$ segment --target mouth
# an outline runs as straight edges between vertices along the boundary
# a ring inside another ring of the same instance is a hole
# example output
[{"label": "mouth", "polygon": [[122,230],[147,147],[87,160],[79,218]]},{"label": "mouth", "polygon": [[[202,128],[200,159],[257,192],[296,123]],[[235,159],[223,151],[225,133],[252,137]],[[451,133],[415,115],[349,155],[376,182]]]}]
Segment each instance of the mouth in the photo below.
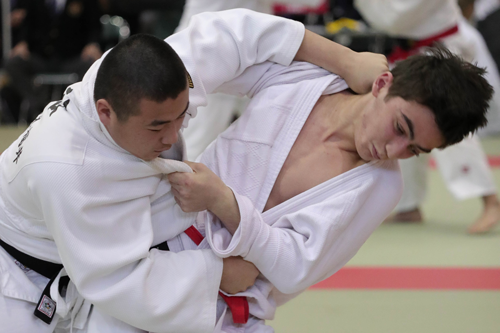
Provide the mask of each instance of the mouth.
[{"label": "mouth", "polygon": [[161,153],[161,152],[169,150],[172,146],[173,145],[169,145],[167,146],[162,148],[158,150],[154,150],[155,153]]}]

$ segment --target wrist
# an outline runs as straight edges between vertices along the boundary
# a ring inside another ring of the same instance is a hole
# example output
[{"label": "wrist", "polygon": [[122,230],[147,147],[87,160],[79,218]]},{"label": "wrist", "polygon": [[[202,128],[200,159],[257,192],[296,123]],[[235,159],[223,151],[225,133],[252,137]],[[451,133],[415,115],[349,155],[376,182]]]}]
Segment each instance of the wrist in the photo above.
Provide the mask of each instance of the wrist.
[{"label": "wrist", "polygon": [[340,58],[340,65],[336,73],[336,74],[345,79],[348,77],[350,73],[354,73],[355,72],[357,68],[356,64],[357,58],[358,53],[346,47],[340,51],[338,51],[342,53],[342,55]]},{"label": "wrist", "polygon": [[219,219],[229,231],[233,234],[239,226],[240,218],[239,206],[232,190],[228,187],[224,185],[224,187],[218,195],[214,195],[214,199],[207,208],[208,212],[209,211],[219,218]]}]

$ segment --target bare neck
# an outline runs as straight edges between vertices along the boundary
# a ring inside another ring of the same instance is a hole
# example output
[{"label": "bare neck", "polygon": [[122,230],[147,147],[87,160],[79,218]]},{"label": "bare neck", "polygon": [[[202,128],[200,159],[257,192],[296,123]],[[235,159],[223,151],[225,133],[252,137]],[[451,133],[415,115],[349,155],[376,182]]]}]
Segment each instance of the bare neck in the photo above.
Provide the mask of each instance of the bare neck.
[{"label": "bare neck", "polygon": [[336,142],[339,148],[348,151],[355,152],[354,128],[360,120],[362,113],[368,102],[368,95],[357,95],[348,91],[344,91],[336,94],[322,96],[318,101],[315,108],[316,117],[324,124],[322,138],[325,141],[329,141]]}]

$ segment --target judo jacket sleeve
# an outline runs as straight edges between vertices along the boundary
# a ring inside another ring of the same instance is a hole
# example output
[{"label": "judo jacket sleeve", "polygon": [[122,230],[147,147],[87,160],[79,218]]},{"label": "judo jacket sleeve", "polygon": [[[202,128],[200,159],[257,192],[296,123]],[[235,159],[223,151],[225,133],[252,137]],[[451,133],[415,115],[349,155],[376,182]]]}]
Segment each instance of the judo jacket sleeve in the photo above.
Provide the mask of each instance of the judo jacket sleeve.
[{"label": "judo jacket sleeve", "polygon": [[[340,184],[329,184],[329,189],[320,194],[316,194],[310,190],[302,199],[283,203],[267,213],[259,213],[248,198],[235,193],[241,213],[241,223],[231,239],[213,215],[207,213],[207,234],[209,242],[216,253],[222,257],[238,255],[255,264],[261,273],[282,293],[290,294],[302,291],[334,274],[352,258],[369,236],[395,206],[400,196],[400,178],[395,166],[386,169],[362,174]],[[311,203],[304,199],[316,195],[315,203]]]},{"label": "judo jacket sleeve", "polygon": [[[178,54],[184,63],[190,78],[190,103],[189,112],[195,117],[197,107],[206,105],[206,95],[217,91],[220,86],[227,85],[253,65],[269,61],[287,66],[292,62],[303,40],[305,29],[301,23],[244,9],[237,9],[220,12],[198,14],[192,18],[187,28],[169,37],[165,40]],[[240,80],[239,85],[244,84],[238,92],[225,90],[224,92],[243,95],[247,91],[259,80],[260,76],[247,76],[244,83]]]}]

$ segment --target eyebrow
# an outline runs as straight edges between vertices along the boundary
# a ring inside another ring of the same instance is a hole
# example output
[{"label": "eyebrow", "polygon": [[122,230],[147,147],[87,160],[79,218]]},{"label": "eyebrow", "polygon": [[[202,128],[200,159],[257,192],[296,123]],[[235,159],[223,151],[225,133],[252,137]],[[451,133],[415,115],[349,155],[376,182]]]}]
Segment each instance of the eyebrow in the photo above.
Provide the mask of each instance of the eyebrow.
[{"label": "eyebrow", "polygon": [[[409,129],[410,136],[410,140],[414,140],[414,128],[413,123],[403,112],[402,114]],[[425,153],[430,153],[431,151],[432,150],[428,149],[415,145],[417,148]]]},{"label": "eyebrow", "polygon": [[[154,120],[149,124],[146,126],[154,127],[159,126],[164,124],[169,123],[172,121],[170,120],[166,121],[160,120]],[[184,115],[187,111],[189,107],[189,100],[184,110],[183,111],[176,119],[178,119]]]}]

